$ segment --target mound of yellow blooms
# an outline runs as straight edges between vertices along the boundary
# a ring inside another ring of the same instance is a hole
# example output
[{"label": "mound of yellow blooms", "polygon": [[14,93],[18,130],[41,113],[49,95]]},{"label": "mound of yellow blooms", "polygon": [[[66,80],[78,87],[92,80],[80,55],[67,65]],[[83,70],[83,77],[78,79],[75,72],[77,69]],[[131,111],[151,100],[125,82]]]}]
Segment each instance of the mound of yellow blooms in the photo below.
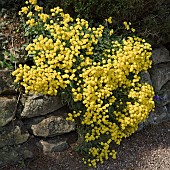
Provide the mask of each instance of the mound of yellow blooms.
[{"label": "mound of yellow blooms", "polygon": [[[141,71],[146,71],[151,65],[150,56],[151,58],[151,45],[145,42],[145,40],[134,36],[129,36],[122,38],[115,35],[113,29],[108,29],[108,27],[101,25],[91,28],[86,20],[78,18],[75,21],[69,14],[65,14],[61,8],[57,7],[51,10],[50,14],[43,13],[43,8],[38,6],[36,0],[26,1],[27,7],[23,7],[19,13],[21,15],[26,15],[27,19],[26,23],[29,29],[36,30],[33,42],[26,47],[29,55],[33,55],[34,65],[30,67],[26,65],[21,65],[13,72],[13,76],[16,76],[15,82],[19,82],[24,87],[26,92],[42,93],[46,95],[56,95],[60,92],[64,91],[70,94],[71,98],[74,102],[74,108],[73,112],[68,114],[68,121],[80,120],[81,124],[84,128],[85,132],[84,139],[87,144],[88,148],[89,159],[84,159],[84,163],[86,163],[90,166],[96,167],[97,161],[102,163],[111,156],[114,160],[116,157],[116,152],[109,147],[112,142],[120,144],[121,140],[127,137],[136,131],[139,123],[145,121],[149,113],[154,107],[154,103],[153,98],[154,94],[153,87],[146,83],[140,83],[140,76]],[[124,27],[131,35],[135,30],[130,27],[130,23],[124,22]],[[107,25],[112,23],[111,17],[105,21]]]}]

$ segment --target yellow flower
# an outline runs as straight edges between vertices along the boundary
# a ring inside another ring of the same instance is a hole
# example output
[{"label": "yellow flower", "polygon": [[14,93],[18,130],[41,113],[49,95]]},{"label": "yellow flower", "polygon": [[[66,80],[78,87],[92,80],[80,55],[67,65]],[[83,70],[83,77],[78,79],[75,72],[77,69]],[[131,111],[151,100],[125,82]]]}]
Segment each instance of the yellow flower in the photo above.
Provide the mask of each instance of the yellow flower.
[{"label": "yellow flower", "polygon": [[27,17],[32,17],[34,14],[31,12],[30,11],[27,15]]},{"label": "yellow flower", "polygon": [[20,12],[19,10],[19,15],[23,14],[21,13],[27,14],[28,10],[29,11],[28,7],[22,7]]},{"label": "yellow flower", "polygon": [[37,4],[37,0],[29,0],[29,3],[33,5],[36,5]]},{"label": "yellow flower", "polygon": [[112,28],[109,33],[111,37],[111,35],[115,32],[114,31]]},{"label": "yellow flower", "polygon": [[129,30],[130,29],[130,25],[129,27],[130,23],[129,25],[126,21],[124,22],[123,23],[125,27],[125,29]]},{"label": "yellow flower", "polygon": [[107,19],[108,23],[110,23],[111,25],[112,21],[112,17],[110,17]]},{"label": "yellow flower", "polygon": [[41,7],[37,5],[35,5],[35,11],[39,12],[39,11],[43,10],[43,7]]},{"label": "yellow flower", "polygon": [[135,29],[133,28],[130,29],[132,30],[130,31],[135,32]]}]

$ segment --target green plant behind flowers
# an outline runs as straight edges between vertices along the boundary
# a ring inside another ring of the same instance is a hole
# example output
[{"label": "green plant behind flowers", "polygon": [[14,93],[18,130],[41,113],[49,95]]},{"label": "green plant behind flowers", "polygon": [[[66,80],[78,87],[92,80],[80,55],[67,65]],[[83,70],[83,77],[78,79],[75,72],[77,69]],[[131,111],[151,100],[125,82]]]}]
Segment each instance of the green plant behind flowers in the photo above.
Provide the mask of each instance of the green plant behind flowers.
[{"label": "green plant behind flowers", "polygon": [[[19,82],[25,88],[25,92],[42,93],[46,95],[62,95],[71,106],[73,112],[68,114],[67,121],[72,121],[79,122],[83,131],[83,136],[84,142],[81,148],[88,156],[84,158],[84,162],[91,166],[96,167],[97,161],[102,163],[111,156],[114,160],[116,157],[116,152],[110,148],[110,143],[120,144],[121,140],[129,136],[137,130],[139,123],[145,121],[149,113],[154,107],[154,103],[153,98],[154,94],[153,87],[146,83],[140,83],[140,78],[139,73],[146,70],[151,67],[151,45],[145,42],[145,40],[133,35],[134,30],[131,26],[131,23],[124,22],[123,25],[124,28],[116,29],[109,28],[112,21],[111,17],[105,20],[105,25],[101,25],[91,28],[86,20],[78,18],[74,20],[69,14],[65,14],[62,9],[58,7],[51,9],[49,14],[43,13],[43,8],[38,6],[35,0],[26,1],[27,7],[23,7],[18,14],[26,16],[26,24],[28,29],[34,38],[32,42],[26,48],[28,54],[33,56],[34,66],[22,65],[12,73],[16,77],[15,82]],[[122,35],[117,35],[120,31]]]}]

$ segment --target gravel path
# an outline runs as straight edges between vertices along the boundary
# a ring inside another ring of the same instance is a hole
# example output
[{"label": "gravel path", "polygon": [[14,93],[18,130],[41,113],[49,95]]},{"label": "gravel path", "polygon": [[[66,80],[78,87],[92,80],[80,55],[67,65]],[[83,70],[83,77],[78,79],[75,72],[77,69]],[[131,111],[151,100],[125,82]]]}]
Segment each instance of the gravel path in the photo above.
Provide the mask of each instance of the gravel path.
[{"label": "gravel path", "polygon": [[[116,146],[117,156],[116,160],[111,159],[107,161],[102,165],[98,165],[97,170],[170,170],[170,122],[166,122],[159,125],[148,127],[142,131],[136,133],[127,139],[124,140],[120,146]],[[30,160],[26,161],[24,166],[22,165],[9,166],[0,170],[93,170],[93,168],[89,168],[81,162],[81,156],[75,152],[71,148],[64,152],[52,154],[47,156],[38,155],[38,159]]]}]

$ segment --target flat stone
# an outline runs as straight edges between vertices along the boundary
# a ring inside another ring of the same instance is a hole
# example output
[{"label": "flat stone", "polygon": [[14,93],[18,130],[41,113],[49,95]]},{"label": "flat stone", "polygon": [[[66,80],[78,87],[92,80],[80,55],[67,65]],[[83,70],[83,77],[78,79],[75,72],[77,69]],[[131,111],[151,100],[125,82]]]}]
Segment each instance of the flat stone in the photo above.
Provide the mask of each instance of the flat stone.
[{"label": "flat stone", "polygon": [[22,117],[28,118],[35,117],[48,114],[49,113],[53,112],[63,107],[63,105],[60,98],[57,96],[48,96],[40,94],[36,95],[34,94],[30,95],[32,94],[23,96],[22,100],[21,101],[24,106],[23,110],[21,114]]},{"label": "flat stone", "polygon": [[44,154],[46,154],[54,152],[60,152],[65,150],[69,147],[66,141],[63,140],[59,138],[55,139],[47,140],[40,140],[38,145],[42,148]]},{"label": "flat stone", "polygon": [[0,94],[9,94],[7,95],[12,94],[16,94],[16,85],[14,83],[13,79],[11,75],[11,71],[7,70],[0,70]]},{"label": "flat stone", "polygon": [[15,96],[10,96],[12,97],[0,97],[0,127],[4,126],[10,122],[15,116],[15,113],[14,112],[17,104],[17,100]]},{"label": "flat stone", "polygon": [[38,118],[34,118],[34,119],[28,121],[27,124],[28,128],[32,130],[32,132],[35,136],[48,137],[52,137],[58,135],[64,134],[75,130],[75,125],[70,121],[66,121],[66,117],[68,112],[69,111],[63,108],[45,117]]},{"label": "flat stone", "polygon": [[169,52],[166,48],[167,47],[162,46],[158,48],[154,48],[152,52],[152,58],[151,56],[154,65],[157,64],[161,63],[168,62],[170,61],[170,57]]},{"label": "flat stone", "polygon": [[152,73],[150,73],[153,86],[156,92],[160,91],[163,85],[167,83],[170,79],[170,63],[165,63],[167,64],[161,64],[153,66],[150,72]]},{"label": "flat stone", "polygon": [[11,124],[1,128],[0,131],[0,148],[4,147],[5,146],[16,145],[21,144],[27,141],[30,135],[29,134],[27,130],[23,130],[22,127],[23,129],[23,123],[19,121],[18,122],[14,122],[14,124],[11,123]]}]

